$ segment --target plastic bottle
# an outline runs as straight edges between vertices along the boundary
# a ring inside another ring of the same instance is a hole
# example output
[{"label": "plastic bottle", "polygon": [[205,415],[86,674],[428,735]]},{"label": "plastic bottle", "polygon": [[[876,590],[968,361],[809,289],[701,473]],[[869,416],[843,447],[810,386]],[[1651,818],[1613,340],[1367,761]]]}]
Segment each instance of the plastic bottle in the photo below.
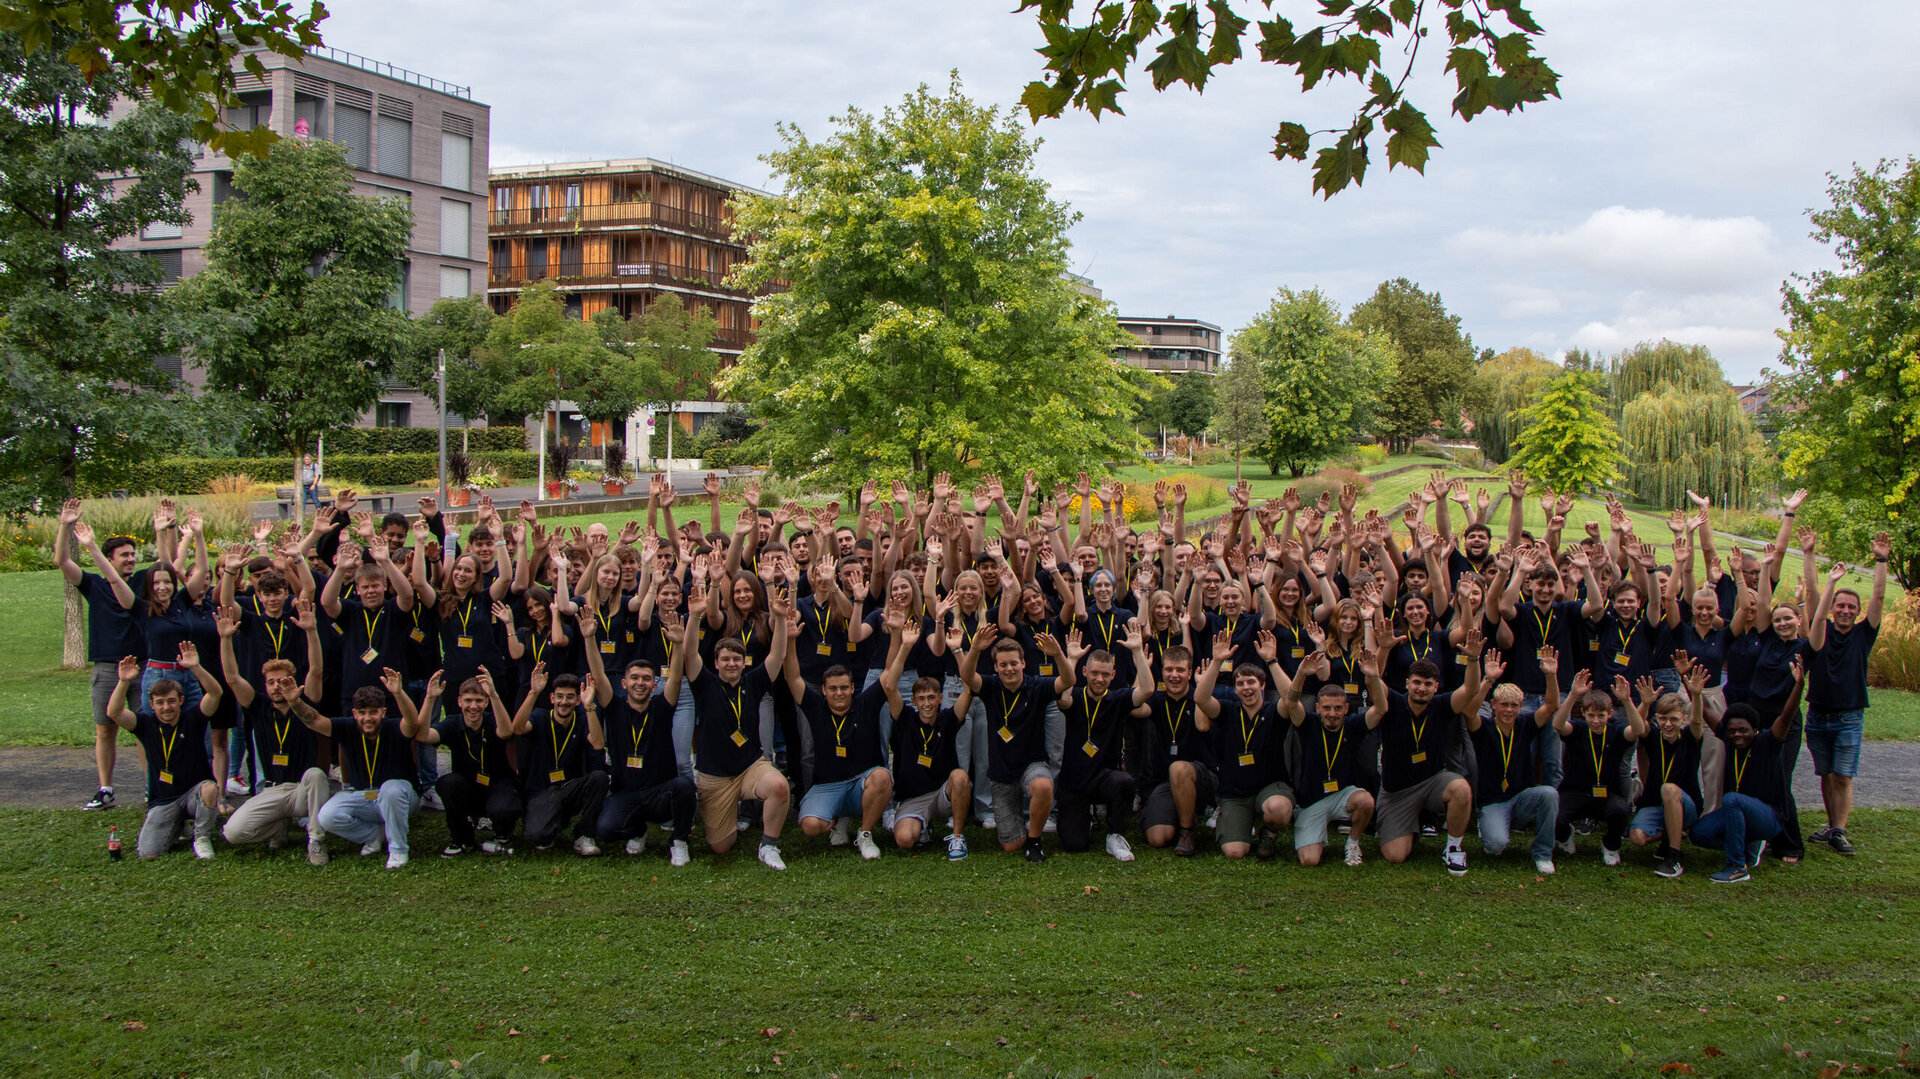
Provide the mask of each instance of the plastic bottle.
[{"label": "plastic bottle", "polygon": [[121,861],[123,857],[122,845],[118,833],[117,826],[110,826],[107,847],[109,859],[116,862]]}]

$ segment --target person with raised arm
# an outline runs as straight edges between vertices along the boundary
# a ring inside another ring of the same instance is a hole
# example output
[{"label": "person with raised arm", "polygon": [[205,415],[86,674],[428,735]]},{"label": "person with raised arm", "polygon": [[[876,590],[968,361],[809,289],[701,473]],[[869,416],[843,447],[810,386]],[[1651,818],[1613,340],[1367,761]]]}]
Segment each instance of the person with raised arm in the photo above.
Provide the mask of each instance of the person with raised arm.
[{"label": "person with raised arm", "polygon": [[1545,691],[1541,703],[1530,713],[1525,710],[1526,695],[1518,684],[1499,681],[1506,668],[1497,651],[1487,648],[1482,663],[1482,690],[1492,689],[1492,719],[1484,719],[1476,702],[1465,714],[1465,723],[1478,762],[1476,798],[1479,833],[1485,854],[1497,857],[1508,848],[1516,822],[1534,828],[1531,852],[1537,873],[1554,874],[1553,850],[1560,803],[1559,791],[1554,783],[1535,783],[1535,753],[1539,730],[1549,728],[1560,704],[1559,676],[1560,656],[1557,649],[1547,644],[1537,651],[1537,661]]},{"label": "person with raised arm", "polygon": [[1838,586],[1848,567],[1838,562],[1830,569],[1828,582],[1808,629],[1806,741],[1819,776],[1828,824],[1811,838],[1826,843],[1836,852],[1850,857],[1856,852],[1846,830],[1853,799],[1868,698],[1867,679],[1868,659],[1877,640],[1882,618],[1891,547],[1889,533],[1881,532],[1872,537],[1871,550],[1875,563],[1871,594],[1863,612],[1859,592]]},{"label": "person with raised arm", "polygon": [[1652,706],[1657,736],[1638,740],[1639,772],[1645,783],[1628,828],[1628,838],[1639,848],[1657,841],[1655,875],[1671,879],[1683,874],[1680,850],[1683,837],[1696,826],[1702,802],[1700,787],[1701,751],[1706,732],[1707,701],[1703,692],[1711,672],[1706,665],[1676,654],[1676,669],[1682,671],[1686,693],[1663,693]]},{"label": "person with raised arm", "polygon": [[[1057,698],[1064,725],[1062,760],[1056,784],[1060,849],[1073,854],[1090,849],[1092,806],[1105,806],[1106,853],[1125,863],[1135,859],[1126,835],[1137,788],[1134,778],[1121,768],[1122,734],[1133,710],[1142,705],[1155,693],[1144,627],[1137,618],[1128,628],[1126,642],[1134,655],[1135,684],[1116,687],[1115,663],[1108,657],[1081,654],[1087,651],[1077,628],[1069,634],[1064,654],[1055,665],[1065,671],[1080,670],[1078,681]],[[1038,642],[1050,658],[1061,651],[1056,638],[1043,634]],[[1183,643],[1167,646],[1185,655]]]},{"label": "person with raised arm", "polygon": [[[972,798],[972,784],[968,771],[959,765],[957,742],[963,736],[964,713],[972,707],[972,692],[964,684],[952,705],[943,707],[942,679],[921,675],[910,686],[910,711],[899,687],[906,656],[913,652],[923,632],[923,623],[903,605],[886,609],[886,631],[898,640],[890,655],[889,666],[876,680],[886,694],[890,711],[899,718],[891,730],[897,804],[893,831],[897,847],[908,850],[932,835],[932,827],[944,817],[949,821],[948,860],[962,860],[969,854],[963,828]],[[976,635],[976,648],[983,646]]]},{"label": "person with raised arm", "polygon": [[1151,720],[1153,735],[1148,764],[1149,788],[1141,812],[1142,827],[1149,845],[1158,848],[1172,845],[1177,856],[1191,857],[1198,851],[1193,831],[1200,812],[1213,804],[1217,788],[1217,773],[1210,730],[1212,718],[1220,714],[1220,703],[1212,692],[1221,667],[1233,660],[1231,637],[1224,629],[1213,641],[1213,655],[1201,665],[1199,677],[1192,677],[1193,668],[1170,657],[1163,660],[1162,672],[1166,685],[1133,710],[1134,717]]},{"label": "person with raised arm", "polygon": [[[146,571],[136,570],[139,544],[129,536],[113,536],[98,544],[92,528],[82,520],[82,505],[77,498],[63,503],[54,540],[54,559],[65,580],[78,591],[88,608],[88,656],[92,666],[91,689],[94,729],[94,752],[98,785],[94,796],[80,807],[86,810],[112,808],[115,802],[114,775],[117,758],[117,726],[107,712],[107,704],[118,681],[118,660],[128,654],[145,661],[144,636],[132,612],[139,594],[145,590]],[[75,543],[87,552],[97,572],[84,572],[71,555]]]},{"label": "person with raised arm", "polygon": [[[1016,640],[997,640],[998,626],[987,621],[969,641],[960,622],[947,627],[947,650],[962,654],[958,671],[959,682],[982,704],[988,733],[987,776],[991,789],[996,837],[1004,851],[1024,851],[1029,863],[1046,860],[1041,838],[1053,804],[1058,764],[1051,759],[1046,719],[1048,705],[1074,685],[1074,677],[1066,656],[1056,656],[1060,673],[1051,678],[1026,673],[1024,650]],[[993,670],[991,678],[976,670],[983,649],[989,647]]]},{"label": "person with raised arm", "polygon": [[1783,803],[1792,797],[1790,783],[1779,748],[1806,684],[1806,668],[1797,656],[1793,661],[1795,687],[1785,706],[1766,729],[1759,727],[1763,720],[1749,703],[1730,704],[1719,734],[1728,743],[1723,782],[1725,793],[1719,808],[1700,817],[1692,832],[1695,844],[1723,851],[1725,865],[1708,878],[1715,883],[1745,883],[1751,879],[1751,871],[1760,863],[1767,841],[1778,833]]},{"label": "person with raised arm", "polygon": [[[331,737],[343,760],[343,787],[324,804],[317,820],[325,832],[359,844],[362,857],[388,851],[387,869],[399,869],[409,863],[411,815],[418,804],[417,779],[414,744],[424,724],[417,708],[405,691],[401,673],[389,667],[381,672],[382,685],[362,685],[352,693],[350,717],[326,718],[309,709],[295,711],[311,730]],[[399,716],[391,715],[387,701],[397,701]]]},{"label": "person with raised arm", "polygon": [[1387,862],[1403,862],[1410,856],[1422,813],[1444,813],[1446,838],[1442,858],[1450,875],[1464,875],[1468,868],[1462,841],[1471,818],[1473,799],[1472,788],[1463,776],[1445,767],[1447,748],[1464,722],[1462,712],[1479,698],[1483,639],[1477,627],[1468,630],[1462,651],[1468,658],[1465,683],[1444,699],[1437,696],[1441,684],[1439,667],[1429,660],[1418,661],[1409,669],[1405,692],[1390,690],[1381,679],[1379,656],[1370,649],[1362,653],[1361,666],[1369,687],[1369,705],[1365,713],[1367,727],[1381,731],[1381,793],[1377,814],[1380,851]]},{"label": "person with raised arm", "polygon": [[[814,781],[801,800],[799,818],[803,835],[825,835],[840,818],[858,818],[859,824],[853,843],[864,861],[881,856],[872,834],[893,797],[894,775],[887,767],[881,713],[887,701],[885,682],[896,682],[906,654],[899,637],[893,637],[882,678],[857,690],[853,671],[839,662],[824,669],[817,689],[802,675],[798,649],[788,647],[783,669],[786,686],[812,738]],[[796,608],[788,618],[789,638],[800,634],[800,611]],[[832,575],[822,565],[817,576],[822,588],[831,588]]]},{"label": "person with raised arm", "polygon": [[[341,544],[334,567],[321,591],[321,609],[343,629],[341,698],[356,700],[362,687],[390,693],[383,673],[388,670],[401,671],[403,696],[408,626],[406,613],[415,600],[413,586],[390,559],[384,538],[376,537],[369,546],[372,562],[362,564],[357,543]],[[355,594],[344,598],[341,588],[351,578]],[[475,632],[485,632],[484,624]]]},{"label": "person with raised arm", "polygon": [[[1647,730],[1644,704],[1636,704],[1634,689],[1623,674],[1615,674],[1612,694],[1591,688],[1591,678],[1583,679],[1577,673],[1573,689],[1555,713],[1554,728],[1565,744],[1565,770],[1560,786],[1560,810],[1556,828],[1557,848],[1566,855],[1577,853],[1572,830],[1575,821],[1585,819],[1603,822],[1602,861],[1608,867],[1621,864],[1621,847],[1632,811],[1625,791],[1626,777],[1621,765]],[[1643,675],[1637,691],[1640,702],[1652,702],[1658,695],[1658,687],[1650,675]],[[1570,717],[1577,708],[1582,719],[1577,725]],[[1624,712],[1625,721],[1615,717]]]},{"label": "person with raised arm", "polygon": [[710,669],[698,653],[698,626],[718,599],[696,582],[681,645],[694,699],[697,766],[695,777],[701,814],[710,848],[718,855],[732,849],[739,833],[736,823],[741,801],[755,798],[763,802],[762,833],[756,856],[771,869],[785,870],[779,844],[792,796],[786,777],[767,759],[765,745],[771,739],[760,720],[760,702],[769,694],[773,676],[782,670],[788,645],[788,625],[784,615],[792,604],[784,597],[776,598],[778,617],[773,619],[772,642],[766,661],[749,667],[747,646],[735,636],[722,637],[714,646],[714,663]]},{"label": "person with raised arm", "polygon": [[[158,679],[148,687],[147,708],[137,711],[127,708],[131,687],[143,677],[140,661],[133,655],[124,656],[116,666],[117,682],[108,703],[108,715],[118,728],[132,732],[145,751],[148,775],[148,807],[135,848],[142,859],[154,860],[172,848],[188,818],[192,823],[192,849],[197,860],[213,858],[212,838],[219,818],[220,793],[207,748],[210,720],[217,714],[222,695],[219,683],[201,666],[197,650],[191,642],[181,642],[172,669],[185,671],[199,684],[202,691],[195,704],[188,706],[179,682],[169,676]],[[215,736],[223,750],[225,731]]]},{"label": "person with raised arm", "polygon": [[587,858],[600,855],[596,829],[611,780],[601,765],[605,731],[597,742],[589,724],[581,722],[582,711],[597,712],[597,680],[604,678],[594,612],[589,608],[579,613],[578,625],[589,669],[588,683],[568,672],[552,676],[540,666],[535,667],[528,692],[511,722],[511,735],[521,739],[522,787],[526,802],[525,831],[527,842],[537,850],[548,849],[569,821],[573,822],[574,853]]},{"label": "person with raised arm", "polygon": [[[422,729],[417,742],[426,747],[448,747],[452,769],[439,775],[435,785],[445,811],[450,840],[441,857],[454,858],[474,849],[487,853],[513,854],[512,833],[523,814],[520,781],[511,761],[508,738],[500,732],[511,727],[507,706],[489,672],[484,667],[458,687],[455,712]],[[444,672],[437,671],[427,680],[425,710],[429,712],[445,690]],[[479,841],[475,829],[482,818],[490,821],[492,838]]]},{"label": "person with raised arm", "polygon": [[1318,649],[1304,659],[1282,695],[1278,710],[1299,733],[1300,745],[1294,761],[1293,784],[1298,803],[1294,816],[1293,844],[1301,866],[1315,866],[1321,862],[1333,817],[1344,815],[1350,823],[1344,850],[1345,863],[1354,868],[1364,863],[1360,837],[1366,830],[1375,810],[1374,796],[1362,785],[1361,750],[1371,730],[1364,714],[1350,712],[1348,696],[1340,684],[1323,680],[1311,708],[1302,701],[1306,672],[1319,672],[1324,679],[1328,656]]},{"label": "person with raised arm", "polygon": [[[238,807],[222,828],[228,845],[242,846],[263,842],[272,850],[284,845],[291,824],[306,821],[308,860],[314,866],[326,864],[328,856],[318,817],[333,792],[319,739],[297,713],[302,706],[310,709],[322,694],[324,665],[317,616],[311,599],[296,600],[292,623],[306,640],[304,685],[291,658],[276,656],[259,664],[257,676],[250,677],[233,652],[243,620],[239,606],[226,606],[217,619],[226,682],[241,715],[244,733],[253,750],[259,774],[246,801]],[[264,692],[255,690],[254,677],[259,679]]]},{"label": "person with raised arm", "polygon": [[[1264,861],[1275,857],[1278,834],[1292,823],[1297,798],[1284,757],[1289,725],[1280,720],[1278,701],[1291,691],[1291,682],[1279,662],[1279,642],[1270,631],[1261,629],[1253,643],[1259,663],[1240,663],[1233,669],[1233,702],[1213,701],[1226,716],[1204,715],[1204,721],[1212,721],[1219,767],[1220,807],[1216,833],[1223,854],[1232,860],[1256,853]],[[1220,632],[1231,639],[1231,633],[1223,627]],[[1268,695],[1269,683],[1277,695]]]}]

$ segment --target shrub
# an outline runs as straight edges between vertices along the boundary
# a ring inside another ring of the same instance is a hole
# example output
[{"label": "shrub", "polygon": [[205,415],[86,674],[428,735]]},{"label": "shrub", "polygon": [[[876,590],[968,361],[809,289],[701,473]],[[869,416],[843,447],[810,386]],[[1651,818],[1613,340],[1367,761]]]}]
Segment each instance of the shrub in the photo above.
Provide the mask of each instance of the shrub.
[{"label": "shrub", "polygon": [[[114,487],[123,487],[140,493],[181,494],[207,490],[216,478],[241,472],[281,486],[294,486],[292,458],[203,459],[199,458],[167,458],[144,466],[138,476],[114,475],[109,483],[88,475],[84,493],[102,496]],[[324,482],[329,486],[404,486],[438,478],[438,453],[415,453],[366,456],[329,455],[324,462]],[[535,475],[535,455],[527,451],[492,451],[469,454],[470,467],[492,468],[511,478]]]},{"label": "shrub", "polygon": [[617,481],[624,480],[627,474],[627,451],[624,443],[617,441],[610,441],[603,448],[602,466],[605,475]]},{"label": "shrub", "polygon": [[1378,444],[1363,444],[1354,447],[1354,455],[1361,463],[1364,469],[1378,467],[1386,462],[1389,455],[1386,447]]},{"label": "shrub", "polygon": [[1411,446],[1411,453],[1418,456],[1447,460],[1453,459],[1451,453],[1430,440],[1426,439],[1416,439]]},{"label": "shrub", "polygon": [[1725,511],[1716,510],[1713,515],[1713,526],[1718,530],[1762,541],[1773,540],[1778,533],[1781,518],[1747,510],[1734,509]]},{"label": "shrub", "polygon": [[[374,428],[355,428],[333,430],[325,436],[329,460],[335,455],[352,456],[400,453],[438,453],[438,427]],[[526,429],[521,426],[469,427],[464,429],[465,444],[469,453],[477,451],[522,451],[528,449]],[[448,427],[447,440],[450,451],[462,445],[463,428]]]},{"label": "shrub", "polygon": [[447,455],[447,484],[450,489],[466,486],[470,479],[472,468],[467,455],[457,450],[450,450]]},{"label": "shrub", "polygon": [[1896,599],[1890,597],[1884,608],[1884,615],[1876,645],[1868,659],[1868,681],[1870,686],[1892,688],[1909,691],[1920,690],[1920,595],[1910,594]]}]

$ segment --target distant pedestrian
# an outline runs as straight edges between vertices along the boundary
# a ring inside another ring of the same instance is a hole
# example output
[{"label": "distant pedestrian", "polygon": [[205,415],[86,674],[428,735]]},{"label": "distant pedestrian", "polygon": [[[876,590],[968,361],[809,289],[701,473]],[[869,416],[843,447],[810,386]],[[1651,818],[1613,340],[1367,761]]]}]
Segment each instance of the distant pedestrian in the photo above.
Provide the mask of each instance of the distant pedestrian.
[{"label": "distant pedestrian", "polygon": [[303,455],[299,476],[302,492],[303,503],[317,509],[322,508],[319,495],[320,471],[312,454]]}]

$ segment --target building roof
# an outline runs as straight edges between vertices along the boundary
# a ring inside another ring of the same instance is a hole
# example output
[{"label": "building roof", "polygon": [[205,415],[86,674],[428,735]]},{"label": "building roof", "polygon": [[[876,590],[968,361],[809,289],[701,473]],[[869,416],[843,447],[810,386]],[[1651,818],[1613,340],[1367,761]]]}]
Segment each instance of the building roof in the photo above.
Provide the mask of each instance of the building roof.
[{"label": "building roof", "polygon": [[499,167],[489,168],[489,180],[510,180],[591,175],[617,175],[641,172],[661,172],[722,188],[773,198],[772,193],[671,163],[649,158],[631,158]]},{"label": "building roof", "polygon": [[1198,319],[1180,317],[1171,315],[1163,317],[1146,317],[1123,315],[1119,315],[1116,320],[1121,323],[1155,323],[1197,326],[1217,331],[1222,328],[1218,325]]}]

